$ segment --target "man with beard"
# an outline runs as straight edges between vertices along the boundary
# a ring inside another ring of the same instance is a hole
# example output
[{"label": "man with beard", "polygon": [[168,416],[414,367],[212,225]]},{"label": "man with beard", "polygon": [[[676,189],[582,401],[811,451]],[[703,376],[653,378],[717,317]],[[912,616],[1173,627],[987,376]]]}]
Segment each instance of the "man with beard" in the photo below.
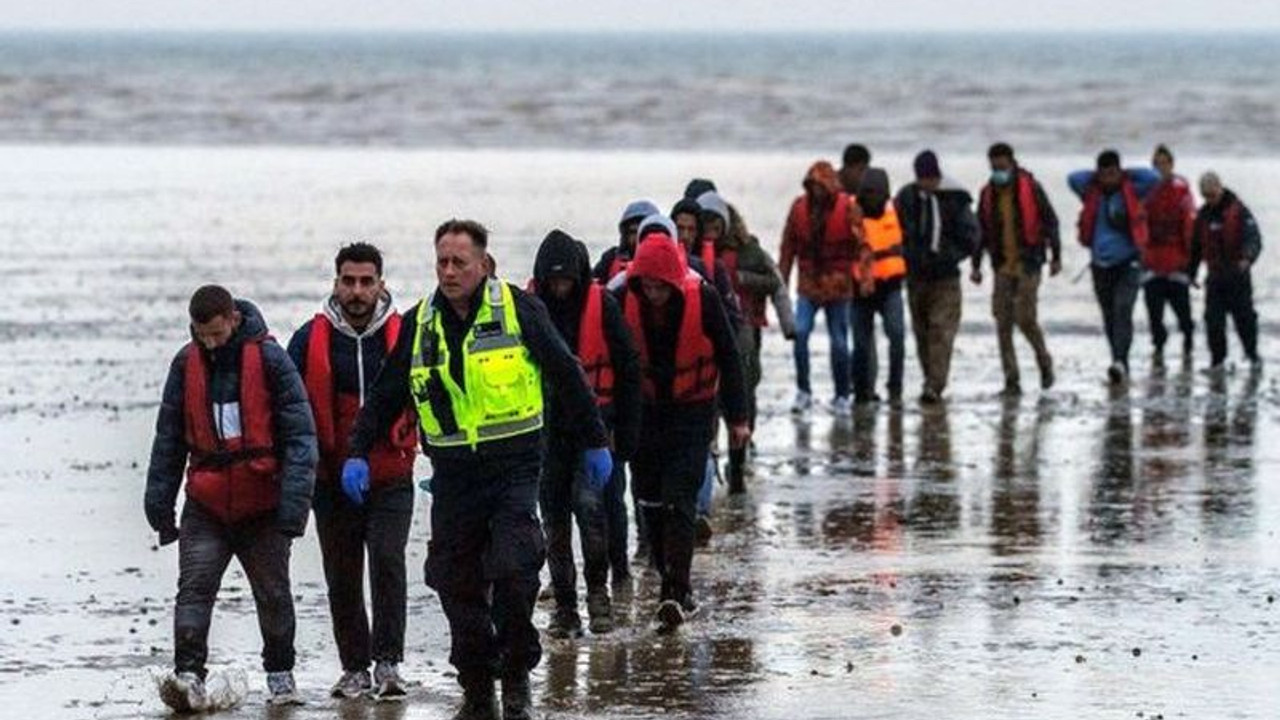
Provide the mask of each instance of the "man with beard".
[{"label": "man with beard", "polygon": [[[370,488],[342,485],[341,468],[348,455],[348,436],[383,361],[397,342],[401,319],[384,284],[382,255],[374,245],[358,242],[343,247],[336,256],[334,285],[320,312],[293,335],[288,352],[304,378],[315,419],[320,455],[314,506],[332,622],[343,673],[330,692],[336,698],[353,698],[369,692],[382,699],[405,697],[405,686],[397,668],[403,658],[407,594],[405,556],[414,502],[412,480],[417,435],[412,414],[404,412],[370,452]],[[372,599],[372,634],[365,608],[364,589],[366,553]]]},{"label": "man with beard", "polygon": [[[533,291],[545,303],[552,321],[568,346],[574,348],[596,398],[602,417],[610,431],[615,472],[605,493],[624,493],[625,475],[617,471],[631,455],[638,441],[640,406],[640,370],[638,358],[616,299],[599,284],[591,281],[587,247],[560,230],[552,230],[544,239],[535,258]],[[590,486],[582,461],[583,445],[570,424],[564,421],[555,395],[547,403],[547,448],[540,485],[542,516],[548,544],[547,553],[556,607],[548,633],[556,637],[579,637],[582,633],[578,605],[576,572],[572,544],[574,519],[577,525],[582,551],[590,631],[595,634],[609,633],[615,627],[607,582],[610,563],[610,519],[606,515],[602,495]],[[620,532],[625,563],[625,524]],[[625,580],[615,574],[615,587]]]},{"label": "man with beard", "polygon": [[538,574],[545,558],[544,539],[537,512],[544,420],[544,388],[562,404],[565,430],[581,439],[588,483],[598,490],[607,484],[613,467],[606,431],[581,367],[538,299],[490,275],[487,228],[472,220],[450,220],[437,227],[434,239],[438,288],[405,314],[400,336],[367,397],[351,436],[350,456],[343,468],[343,486],[364,490],[369,484],[371,451],[407,409],[415,410],[426,454],[432,462],[431,536],[425,568],[427,583],[437,591],[452,634],[450,658],[465,696],[457,720],[490,720],[499,717],[493,681],[502,679],[502,718],[518,720],[533,717],[529,672],[541,661],[540,639],[531,619],[540,584]]}]

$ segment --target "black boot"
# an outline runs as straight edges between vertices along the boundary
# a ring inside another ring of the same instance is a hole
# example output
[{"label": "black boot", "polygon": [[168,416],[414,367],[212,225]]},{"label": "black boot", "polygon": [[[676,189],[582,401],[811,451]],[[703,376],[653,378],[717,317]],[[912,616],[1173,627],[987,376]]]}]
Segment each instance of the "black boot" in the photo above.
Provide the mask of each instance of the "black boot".
[{"label": "black boot", "polygon": [[741,494],[746,492],[745,480],[746,452],[746,447],[730,449],[729,453],[728,476],[728,490],[730,494]]},{"label": "black boot", "polygon": [[505,676],[502,681],[502,720],[533,720],[534,716],[532,705],[531,689],[528,672]]},{"label": "black boot", "polygon": [[501,716],[497,702],[493,680],[485,679],[481,681],[467,682],[464,686],[464,694],[463,705],[451,720],[500,720]]}]

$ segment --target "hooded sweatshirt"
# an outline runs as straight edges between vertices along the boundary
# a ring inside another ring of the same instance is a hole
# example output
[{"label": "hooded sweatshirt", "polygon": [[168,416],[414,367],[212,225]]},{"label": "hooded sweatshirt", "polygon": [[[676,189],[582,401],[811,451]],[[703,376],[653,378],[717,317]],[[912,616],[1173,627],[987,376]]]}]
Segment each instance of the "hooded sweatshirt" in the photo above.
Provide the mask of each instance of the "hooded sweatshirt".
[{"label": "hooded sweatshirt", "polygon": [[[592,270],[592,275],[598,282],[606,282],[612,277],[611,272],[615,260],[620,257],[625,260],[629,260],[633,253],[633,249],[624,246],[626,238],[621,229],[630,222],[660,214],[658,207],[649,200],[642,199],[633,201],[625,207],[618,224],[619,232],[619,239],[617,245],[606,250]],[[639,233],[636,238],[643,237],[643,233]]]},{"label": "hooded sweatshirt", "polygon": [[[688,427],[704,427],[707,434],[711,431],[716,403],[674,404],[670,401],[681,322],[684,309],[682,286],[688,276],[682,251],[671,243],[642,243],[630,270],[625,302],[640,302],[646,346],[649,350],[648,366],[642,369],[655,384],[657,396],[654,406],[646,405],[643,420],[645,425],[692,421]],[[731,423],[745,422],[747,417],[744,378],[734,332],[716,290],[704,281],[699,281],[702,309],[702,329],[713,345],[720,378],[719,398],[727,420]],[[643,278],[659,280],[673,287],[671,298],[662,309],[651,306],[642,291]],[[710,437],[691,437],[691,441],[706,443]]]},{"label": "hooded sweatshirt", "polygon": [[[851,202],[849,196],[843,194],[836,172],[829,162],[819,160],[810,167],[803,181],[805,193],[793,201],[783,233],[779,259],[779,266],[784,282],[788,282],[792,265],[798,265],[799,273],[797,288],[800,295],[820,305],[850,299],[853,292],[851,269],[854,256],[854,242],[827,238],[827,227],[829,216],[835,209],[835,203],[840,201]],[[825,189],[826,201],[820,204],[815,195],[817,188]],[[807,225],[809,232],[801,230]],[[851,226],[849,234],[855,233]]]},{"label": "hooded sweatshirt", "polygon": [[[304,531],[310,509],[318,457],[315,428],[310,406],[301,378],[285,351],[270,338],[264,318],[254,304],[238,299],[235,304],[241,315],[241,324],[227,343],[210,352],[193,342],[182,347],[173,359],[164,388],[147,477],[145,508],[149,523],[156,531],[175,528],[175,501],[183,482],[189,451],[185,438],[185,365],[188,352],[204,352],[209,361],[209,400],[215,405],[238,407],[240,396],[240,364],[242,347],[248,339],[265,337],[261,345],[265,377],[271,400],[275,453],[279,463],[280,501],[275,515],[281,531],[290,536],[300,536]],[[215,421],[227,414],[215,412]]]},{"label": "hooded sweatshirt", "polygon": [[[539,247],[534,264],[535,292],[547,308],[553,323],[570,349],[577,352],[586,297],[591,280],[587,247],[559,229],[549,232]],[[640,361],[619,305],[614,297],[606,292],[602,297],[601,311],[604,334],[614,372],[614,401],[601,408],[602,419],[613,432],[615,455],[622,459],[630,458],[638,441],[640,410]],[[548,436],[553,449],[572,453],[584,449],[555,393],[545,392],[548,408]],[[567,299],[558,299],[548,290],[548,281],[553,278],[566,278],[574,281],[574,289]]]}]

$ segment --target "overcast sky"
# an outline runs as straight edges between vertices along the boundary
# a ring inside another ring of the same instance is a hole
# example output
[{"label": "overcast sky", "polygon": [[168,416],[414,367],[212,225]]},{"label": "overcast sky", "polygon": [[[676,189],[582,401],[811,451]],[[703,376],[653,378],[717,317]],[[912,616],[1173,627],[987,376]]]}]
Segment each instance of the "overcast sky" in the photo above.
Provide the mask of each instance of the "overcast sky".
[{"label": "overcast sky", "polygon": [[1280,2],[1265,0],[989,0],[974,2],[955,0],[777,0],[700,0],[677,3],[642,0],[475,0],[446,2],[419,0],[0,0],[0,29],[381,30],[466,30],[470,31],[615,30],[751,31],[788,30],[950,30],[959,31],[1010,30],[1133,31],[1184,30],[1204,32],[1241,30],[1280,31]]}]

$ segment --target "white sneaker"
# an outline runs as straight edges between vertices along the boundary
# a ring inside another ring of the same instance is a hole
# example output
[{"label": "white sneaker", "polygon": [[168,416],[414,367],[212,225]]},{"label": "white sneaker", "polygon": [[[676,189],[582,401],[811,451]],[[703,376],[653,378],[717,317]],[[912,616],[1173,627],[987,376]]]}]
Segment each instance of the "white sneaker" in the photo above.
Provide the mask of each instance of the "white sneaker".
[{"label": "white sneaker", "polygon": [[407,694],[405,682],[399,674],[397,662],[378,661],[373,672],[373,681],[375,686],[373,694],[376,699],[383,700],[397,700],[404,699]]},{"label": "white sneaker", "polygon": [[796,395],[795,399],[791,408],[791,413],[796,415],[803,414],[811,410],[812,406],[812,397],[810,393],[802,391],[798,391]]},{"label": "white sneaker", "polygon": [[165,678],[159,689],[162,702],[177,713],[199,712],[208,708],[208,699],[204,682],[195,672],[185,671],[175,673]]},{"label": "white sneaker", "polygon": [[292,671],[267,672],[267,683],[269,694],[267,701],[268,705],[277,706],[302,705],[304,702],[298,693]]},{"label": "white sneaker", "polygon": [[833,415],[838,418],[848,418],[852,416],[852,402],[850,398],[846,396],[842,396],[834,399],[832,403],[831,408]]}]

